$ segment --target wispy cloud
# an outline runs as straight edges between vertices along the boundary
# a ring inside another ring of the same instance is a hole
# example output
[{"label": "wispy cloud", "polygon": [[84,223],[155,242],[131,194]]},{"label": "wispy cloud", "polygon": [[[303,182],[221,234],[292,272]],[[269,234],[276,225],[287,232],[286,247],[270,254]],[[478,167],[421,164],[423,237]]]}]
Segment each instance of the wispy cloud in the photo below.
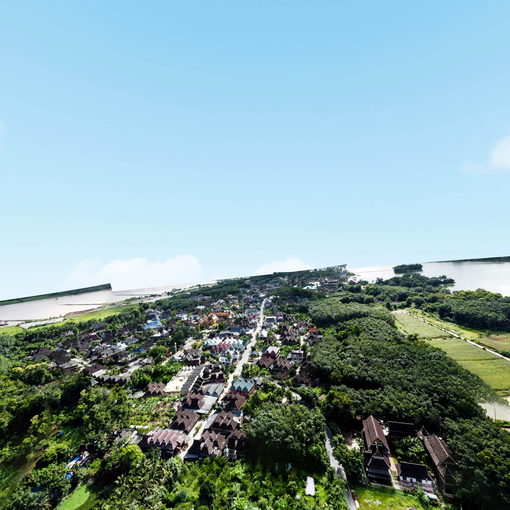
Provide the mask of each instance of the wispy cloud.
[{"label": "wispy cloud", "polygon": [[202,277],[202,267],[196,256],[182,254],[162,261],[151,261],[141,256],[126,260],[115,260],[105,263],[96,259],[79,262],[68,275],[67,280],[70,285],[77,286],[86,286],[104,283],[111,283],[114,290],[121,290],[199,282]]},{"label": "wispy cloud", "polygon": [[311,267],[299,258],[292,257],[284,260],[266,263],[261,265],[256,269],[255,274],[260,275],[266,274],[270,274],[276,272],[285,272],[298,271],[302,270],[311,269]]},{"label": "wispy cloud", "polygon": [[461,170],[468,173],[478,173],[493,174],[506,172],[510,172],[510,136],[507,136],[496,143],[496,144],[489,153],[485,163],[474,163],[470,161],[465,162],[461,167]]}]

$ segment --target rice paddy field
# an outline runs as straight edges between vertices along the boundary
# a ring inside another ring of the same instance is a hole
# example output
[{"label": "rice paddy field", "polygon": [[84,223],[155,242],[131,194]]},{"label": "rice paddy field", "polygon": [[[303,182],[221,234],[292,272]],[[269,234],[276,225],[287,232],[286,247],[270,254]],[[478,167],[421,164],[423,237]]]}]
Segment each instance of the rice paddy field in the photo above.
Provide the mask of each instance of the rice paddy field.
[{"label": "rice paddy field", "polygon": [[510,352],[510,333],[506,333],[502,334],[496,334],[487,336],[483,336],[477,341],[482,344],[492,349],[502,352]]},{"label": "rice paddy field", "polygon": [[451,322],[443,320],[417,309],[413,309],[412,312],[405,311],[394,314],[400,329],[408,334],[415,333],[421,338],[437,338],[449,336],[447,332],[441,330],[441,335],[431,336],[434,335],[433,330],[421,330],[422,334],[420,335],[421,324],[426,324],[418,318],[423,318],[432,328],[437,327],[438,330],[445,329],[466,339],[471,340],[503,354],[510,352],[510,333],[506,332],[494,332],[477,330],[463,327]]},{"label": "rice paddy field", "polygon": [[409,313],[404,311],[394,314],[396,320],[400,330],[407,334],[416,334],[420,338],[424,339],[435,338],[447,338],[452,336],[438,327],[428,323]]},{"label": "rice paddy field", "polygon": [[452,337],[453,338],[440,338],[427,340],[427,342],[436,347],[441,349],[462,366],[479,377],[502,396],[506,396],[510,395],[510,361],[504,359],[483,349],[473,345],[461,339]]}]

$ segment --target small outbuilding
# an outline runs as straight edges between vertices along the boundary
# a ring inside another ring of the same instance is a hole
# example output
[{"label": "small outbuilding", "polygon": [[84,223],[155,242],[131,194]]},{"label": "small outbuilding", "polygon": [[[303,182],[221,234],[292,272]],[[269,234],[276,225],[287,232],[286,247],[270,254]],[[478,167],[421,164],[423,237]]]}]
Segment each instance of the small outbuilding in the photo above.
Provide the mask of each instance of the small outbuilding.
[{"label": "small outbuilding", "polygon": [[316,493],[315,486],[314,478],[309,476],[307,477],[305,493],[308,496],[315,496],[315,491]]}]

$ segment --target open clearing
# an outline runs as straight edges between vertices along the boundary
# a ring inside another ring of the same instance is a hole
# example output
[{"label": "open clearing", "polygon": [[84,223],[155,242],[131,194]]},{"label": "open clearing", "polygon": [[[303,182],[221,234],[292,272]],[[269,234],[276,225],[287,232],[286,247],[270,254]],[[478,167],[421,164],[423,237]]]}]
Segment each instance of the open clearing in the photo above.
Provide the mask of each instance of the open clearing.
[{"label": "open clearing", "polygon": [[404,311],[403,312],[395,313],[394,316],[402,330],[407,334],[415,334],[420,338],[447,338],[452,336],[450,334],[430,324],[424,322],[418,318]]},{"label": "open clearing", "polygon": [[416,496],[392,489],[387,489],[375,487],[355,487],[356,497],[360,505],[360,510],[405,510],[409,508],[414,508],[417,510],[424,510],[425,508]]},{"label": "open clearing", "polygon": [[0,334],[15,335],[23,331],[23,329],[18,326],[6,326],[4,327],[0,327]]},{"label": "open clearing", "polygon": [[49,326],[64,326],[69,325],[70,322],[85,322],[91,320],[100,320],[110,316],[118,314],[129,309],[131,305],[120,305],[107,308],[103,308],[93,311],[69,317],[62,321],[54,323],[37,326],[32,327],[34,328],[28,328],[32,331]]},{"label": "open clearing", "polygon": [[477,375],[492,388],[502,395],[506,395],[510,394],[510,362],[458,338],[451,338],[447,339],[434,339],[428,340],[428,343],[443,350],[452,358],[469,371]]},{"label": "open clearing", "polygon": [[70,317],[70,318],[65,320],[70,320],[78,322],[82,322],[94,319],[97,320],[105,318],[109,316],[118,314],[123,311],[127,311],[130,307],[129,305],[119,305],[108,308],[104,308]]},{"label": "open clearing", "polygon": [[78,487],[65,499],[58,505],[57,510],[85,510],[93,507],[96,497],[94,493],[90,491],[88,485],[83,484]]}]

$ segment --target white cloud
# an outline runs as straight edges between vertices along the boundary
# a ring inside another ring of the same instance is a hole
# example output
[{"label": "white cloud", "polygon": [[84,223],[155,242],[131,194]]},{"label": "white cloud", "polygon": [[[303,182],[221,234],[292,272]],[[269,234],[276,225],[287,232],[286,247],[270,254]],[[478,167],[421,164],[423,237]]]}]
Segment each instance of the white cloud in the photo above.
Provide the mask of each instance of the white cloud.
[{"label": "white cloud", "polygon": [[311,266],[305,263],[302,259],[292,257],[285,260],[266,263],[259,266],[256,270],[255,274],[259,275],[270,274],[277,272],[285,272],[298,271],[302,270],[311,269]]},{"label": "white cloud", "polygon": [[86,286],[107,283],[111,283],[114,290],[122,290],[171,285],[178,285],[199,282],[202,277],[202,269],[199,261],[195,256],[182,254],[162,261],[151,261],[142,257],[137,257],[127,260],[114,260],[104,264],[99,260],[95,259],[82,261],[75,265],[67,279],[69,284],[76,286]]},{"label": "white cloud", "polygon": [[510,136],[507,136],[498,142],[498,143],[493,149],[490,154],[490,162],[493,167],[499,169],[503,170],[510,171]]},{"label": "white cloud", "polygon": [[480,164],[470,162],[466,162],[462,165],[461,170],[468,173],[493,173],[510,172],[510,136],[507,136],[499,141],[493,148],[488,155],[487,162]]}]

